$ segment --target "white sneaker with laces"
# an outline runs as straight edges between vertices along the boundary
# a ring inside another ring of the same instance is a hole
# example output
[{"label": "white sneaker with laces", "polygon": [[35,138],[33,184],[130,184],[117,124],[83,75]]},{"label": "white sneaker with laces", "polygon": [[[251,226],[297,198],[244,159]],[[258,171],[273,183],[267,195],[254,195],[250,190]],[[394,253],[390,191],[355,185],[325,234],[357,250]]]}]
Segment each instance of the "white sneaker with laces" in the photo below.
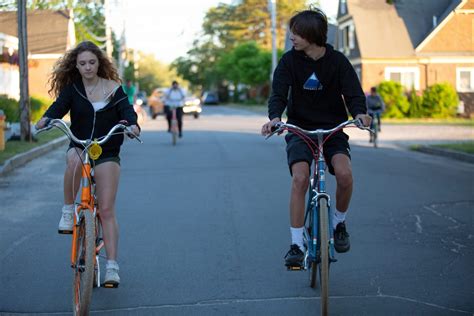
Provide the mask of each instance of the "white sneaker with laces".
[{"label": "white sneaker with laces", "polygon": [[58,229],[58,233],[63,234],[71,234],[73,230],[73,224],[74,206],[64,205],[62,209],[62,215],[59,224]]},{"label": "white sneaker with laces", "polygon": [[107,262],[106,267],[106,272],[104,280],[104,287],[113,288],[114,288],[118,287],[120,282],[119,271],[119,267],[117,262],[113,261],[114,262]]}]

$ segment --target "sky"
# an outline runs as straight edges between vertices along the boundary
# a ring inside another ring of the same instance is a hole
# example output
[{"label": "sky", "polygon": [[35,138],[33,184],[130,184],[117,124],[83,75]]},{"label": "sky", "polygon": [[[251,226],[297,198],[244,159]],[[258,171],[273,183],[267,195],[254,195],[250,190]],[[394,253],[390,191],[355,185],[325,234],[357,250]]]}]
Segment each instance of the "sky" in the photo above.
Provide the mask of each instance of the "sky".
[{"label": "sky", "polygon": [[[216,6],[220,3],[232,3],[232,0],[127,0],[119,1],[115,0],[111,0],[111,3],[116,5],[111,13],[114,18],[112,22],[116,29],[120,29],[120,25],[125,25],[125,35],[127,47],[136,49],[146,53],[153,53],[158,60],[166,63],[170,63],[179,56],[184,56],[191,47],[193,41],[200,32],[203,19],[205,14],[209,8]],[[321,6],[328,16],[336,14],[338,0],[320,0]],[[124,23],[120,23],[120,12],[123,12],[124,19]],[[117,3],[121,3],[122,9],[117,7]]]}]

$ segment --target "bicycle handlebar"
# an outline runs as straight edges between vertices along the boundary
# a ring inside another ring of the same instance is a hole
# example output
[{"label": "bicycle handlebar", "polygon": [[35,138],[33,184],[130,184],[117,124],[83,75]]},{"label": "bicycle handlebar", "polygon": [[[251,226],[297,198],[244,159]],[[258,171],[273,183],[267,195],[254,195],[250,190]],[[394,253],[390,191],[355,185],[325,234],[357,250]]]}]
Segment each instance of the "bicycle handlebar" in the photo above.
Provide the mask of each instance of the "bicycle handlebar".
[{"label": "bicycle handlebar", "polygon": [[[46,131],[54,127],[58,128],[67,135],[70,139],[76,143],[81,144],[84,146],[88,146],[92,140],[88,139],[89,140],[81,140],[76,137],[72,132],[68,126],[63,120],[59,119],[52,119],[47,122],[47,126],[43,128],[36,131],[36,134]],[[113,136],[117,130],[124,130],[129,137],[137,139],[140,143],[144,142],[136,135],[135,135],[131,129],[123,124],[116,124],[106,135],[99,138],[100,140],[96,142],[101,145],[109,140],[111,136]]]},{"label": "bicycle handlebar", "polygon": [[306,134],[313,135],[325,135],[330,134],[349,125],[353,124],[360,129],[370,131],[368,132],[374,133],[374,131],[367,127],[363,126],[361,119],[354,119],[352,120],[348,120],[331,129],[319,129],[311,131],[303,129],[295,125],[281,122],[277,122],[274,126],[275,130],[265,138],[267,139],[275,134],[280,133],[287,129],[294,129]]}]

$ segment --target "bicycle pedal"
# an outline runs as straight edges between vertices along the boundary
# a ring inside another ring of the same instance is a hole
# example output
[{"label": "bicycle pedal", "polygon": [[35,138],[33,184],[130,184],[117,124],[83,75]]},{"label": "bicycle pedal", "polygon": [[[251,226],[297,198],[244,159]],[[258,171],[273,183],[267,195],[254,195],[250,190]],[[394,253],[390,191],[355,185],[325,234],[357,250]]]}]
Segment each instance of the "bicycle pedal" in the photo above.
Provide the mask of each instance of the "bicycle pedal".
[{"label": "bicycle pedal", "polygon": [[115,282],[113,283],[103,283],[102,282],[101,287],[108,288],[117,288],[119,287],[119,283],[115,283]]},{"label": "bicycle pedal", "polygon": [[297,265],[288,265],[287,268],[288,271],[300,271],[304,269],[303,266]]},{"label": "bicycle pedal", "polygon": [[61,234],[73,234],[73,231],[71,230],[58,230],[58,233]]}]

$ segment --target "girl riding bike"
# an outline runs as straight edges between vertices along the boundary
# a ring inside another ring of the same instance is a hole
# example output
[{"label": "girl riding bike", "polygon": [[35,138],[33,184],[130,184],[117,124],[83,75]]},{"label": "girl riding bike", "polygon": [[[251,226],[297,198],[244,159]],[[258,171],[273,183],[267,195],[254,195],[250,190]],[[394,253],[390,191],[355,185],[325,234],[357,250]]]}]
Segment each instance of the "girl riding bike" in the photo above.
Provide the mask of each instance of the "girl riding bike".
[{"label": "girl riding bike", "polygon": [[[42,129],[50,118],[63,118],[69,111],[71,122],[70,130],[80,139],[94,139],[105,135],[113,126],[122,121],[128,122],[133,133],[139,136],[140,130],[137,124],[137,116],[129,102],[127,96],[121,87],[119,75],[113,64],[99,48],[91,42],[85,41],[70,50],[61,58],[57,62],[50,78],[51,88],[48,92],[57,98],[36,125],[37,129]],[[124,139],[123,135],[114,135],[103,147],[103,152],[99,159],[95,161],[94,176],[96,183],[96,192],[100,205],[100,209],[107,260],[105,282],[116,286],[120,283],[119,268],[117,261],[118,233],[118,226],[115,213],[115,201],[120,175],[120,148]],[[59,233],[72,233],[74,205],[81,178],[82,145],[71,142],[66,154],[67,164],[64,176],[64,204],[58,229]]]}]

